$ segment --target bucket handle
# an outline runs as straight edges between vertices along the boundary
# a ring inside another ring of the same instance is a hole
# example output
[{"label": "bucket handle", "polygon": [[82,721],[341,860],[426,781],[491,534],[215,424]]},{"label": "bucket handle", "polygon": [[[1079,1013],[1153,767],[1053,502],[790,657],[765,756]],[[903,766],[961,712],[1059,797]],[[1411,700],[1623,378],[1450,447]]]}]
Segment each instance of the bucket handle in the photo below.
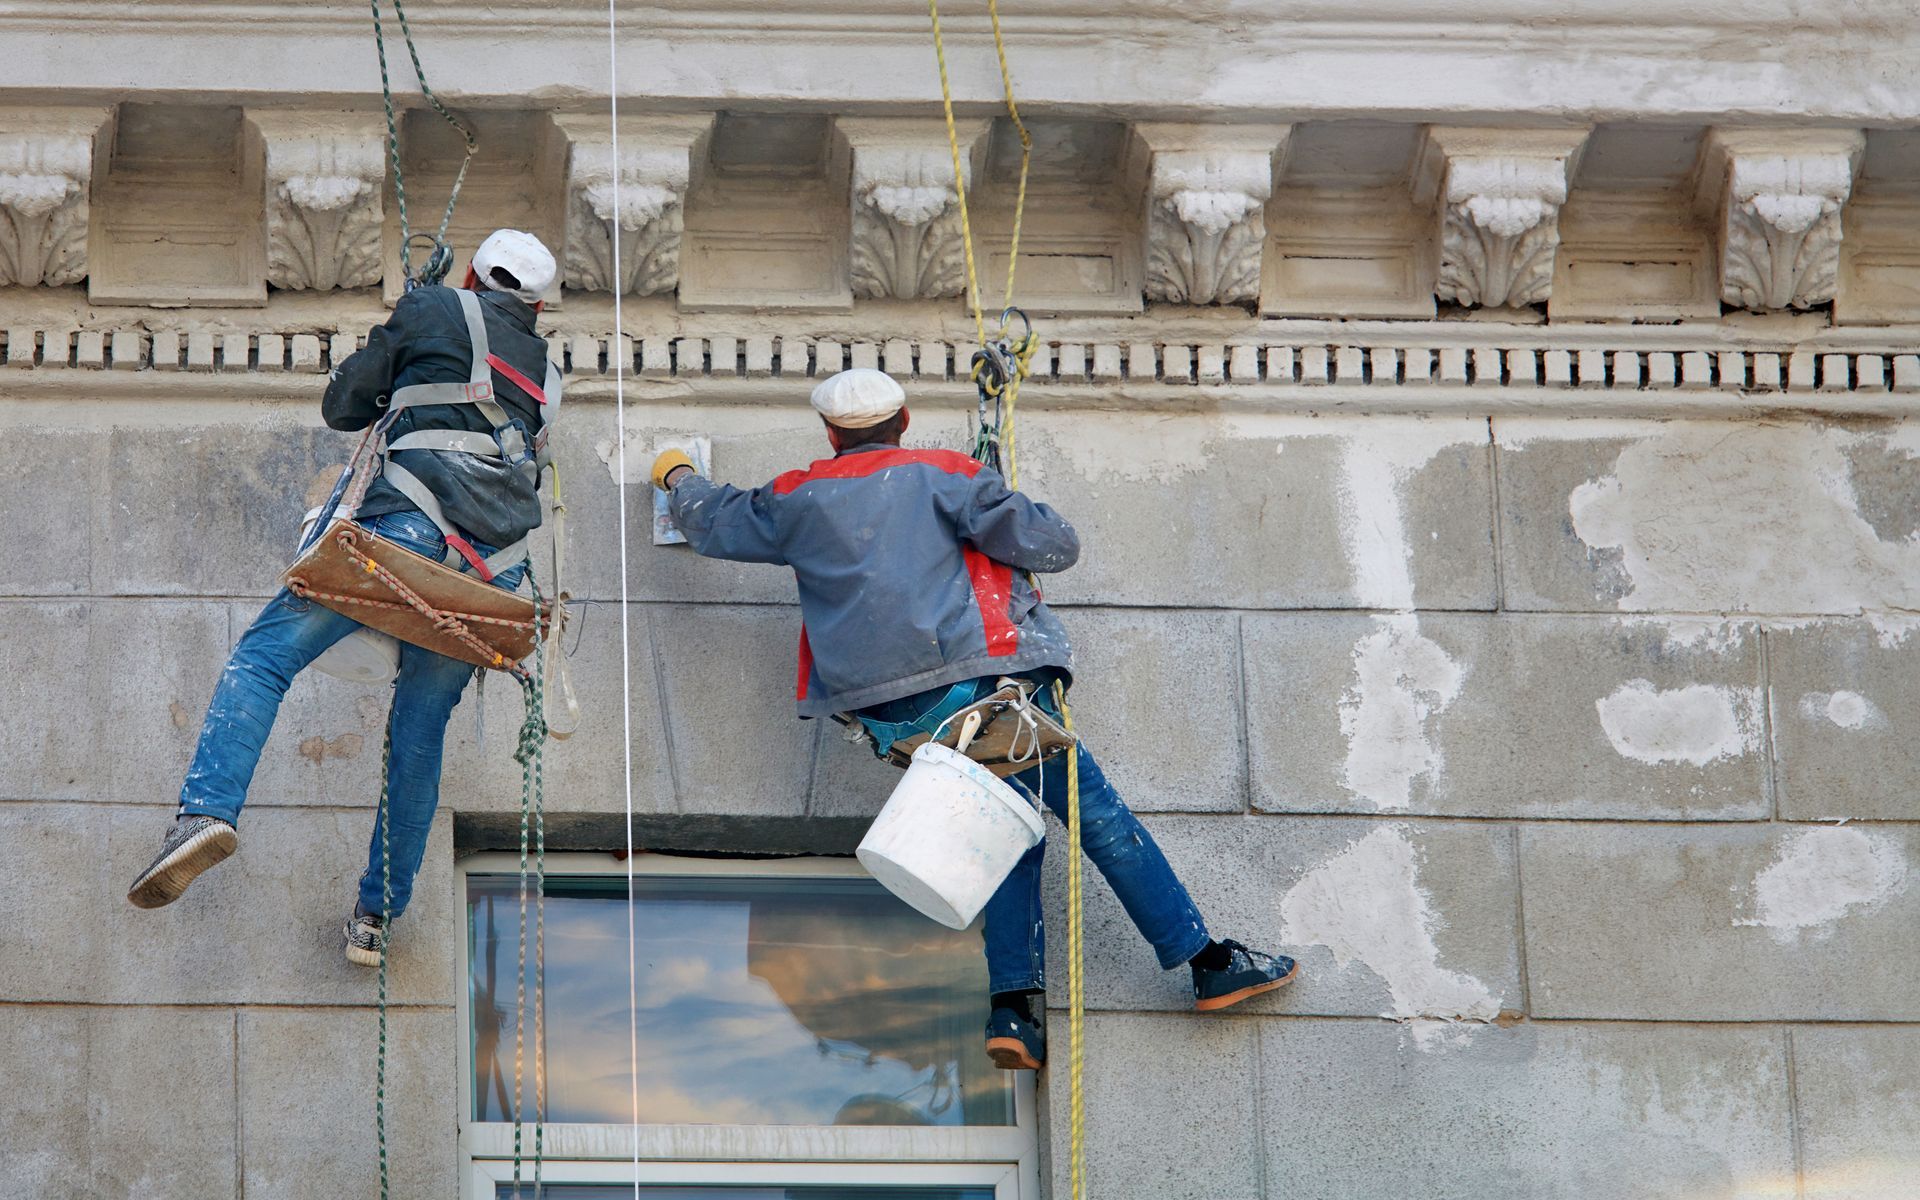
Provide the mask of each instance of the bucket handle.
[{"label": "bucket handle", "polygon": [[968,714],[964,720],[956,741],[955,749],[957,753],[964,755],[971,742],[978,733],[983,722],[983,714],[977,709]]}]

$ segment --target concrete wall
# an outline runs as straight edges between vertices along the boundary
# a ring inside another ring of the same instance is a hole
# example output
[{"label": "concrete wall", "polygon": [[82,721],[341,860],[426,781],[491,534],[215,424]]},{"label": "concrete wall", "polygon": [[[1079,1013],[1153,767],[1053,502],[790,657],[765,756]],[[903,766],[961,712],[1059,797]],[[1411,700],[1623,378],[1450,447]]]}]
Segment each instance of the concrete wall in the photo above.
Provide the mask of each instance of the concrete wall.
[{"label": "concrete wall", "polygon": [[[1188,1014],[1183,973],[1161,974],[1104,886],[1088,888],[1088,1193],[1106,1200],[1200,1197],[1902,1200],[1920,1193],[1920,812],[1915,705],[1920,446],[1909,424],[1877,419],[1583,420],[1551,415],[1339,416],[1095,410],[1080,403],[1037,406],[1021,431],[1024,484],[1077,522],[1088,545],[1082,565],[1049,584],[1081,649],[1080,724],[1222,934],[1299,955],[1303,981],[1223,1017]],[[346,446],[317,426],[311,401],[241,402],[180,377],[161,394],[70,404],[0,403],[0,439],[27,455],[0,483],[12,550],[0,583],[9,657],[0,679],[0,840],[17,859],[0,877],[0,1058],[16,1083],[0,1106],[0,1197],[367,1195],[372,1183],[372,976],[342,962],[336,941],[375,798],[382,695],[328,679],[302,679],[289,698],[253,788],[240,854],[165,911],[135,913],[121,896],[159,838],[222,655],[275,584],[308,482]],[[786,697],[798,620],[783,571],[703,561],[637,540],[629,549],[636,801],[649,847],[847,852],[894,777],[825,727],[793,721]],[[395,952],[397,1196],[451,1196],[455,1183],[457,945],[456,853],[506,843],[517,820],[511,688],[492,688],[479,743],[471,701],[457,711],[440,826]],[[612,406],[590,401],[569,409],[557,441],[570,501],[582,732],[549,753],[551,826],[559,846],[618,845],[621,760]],[[638,400],[628,419],[647,429],[710,430],[720,478],[755,483],[821,452],[799,380],[765,406]],[[1064,1195],[1065,1075],[1042,1087],[1055,1195]],[[915,422],[915,442],[961,445],[962,412],[935,406]],[[1052,1003],[1064,1003],[1064,923],[1055,923]],[[647,492],[631,488],[629,526],[645,530]],[[1062,854],[1052,855],[1050,904],[1063,904]]]}]

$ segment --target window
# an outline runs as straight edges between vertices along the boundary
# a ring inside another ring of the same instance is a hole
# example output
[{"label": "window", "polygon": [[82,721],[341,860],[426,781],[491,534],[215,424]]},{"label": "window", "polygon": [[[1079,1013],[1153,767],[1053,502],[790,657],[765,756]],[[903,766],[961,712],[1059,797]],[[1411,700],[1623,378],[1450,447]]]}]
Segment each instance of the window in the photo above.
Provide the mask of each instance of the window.
[{"label": "window", "polygon": [[[549,855],[545,913],[546,1180],[554,1200],[596,1200],[639,1193],[646,1200],[1005,1200],[1037,1196],[1032,1079],[994,1069],[984,1055],[985,972],[976,931],[948,931],[900,904],[849,860],[807,859],[761,862],[638,856],[630,915],[624,866],[605,855]],[[490,1200],[511,1173],[519,912],[517,856],[483,855],[466,860],[463,1148],[469,1167],[465,1196]],[[631,1079],[634,1041],[638,1046],[641,1174],[634,1175]],[[530,1018],[520,1101],[530,1115],[534,1093]],[[627,939],[631,917],[638,976],[630,1008]],[[530,948],[525,978],[530,1009],[536,973]]]}]

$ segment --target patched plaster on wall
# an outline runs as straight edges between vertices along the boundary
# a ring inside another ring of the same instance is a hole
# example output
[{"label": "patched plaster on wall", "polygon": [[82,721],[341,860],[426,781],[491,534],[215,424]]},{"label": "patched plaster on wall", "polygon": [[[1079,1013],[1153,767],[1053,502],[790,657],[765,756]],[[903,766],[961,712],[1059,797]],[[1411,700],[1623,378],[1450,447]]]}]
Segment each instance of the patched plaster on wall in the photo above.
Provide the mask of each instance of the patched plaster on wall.
[{"label": "patched plaster on wall", "polygon": [[1776,941],[1789,942],[1809,930],[1825,936],[1835,922],[1855,913],[1875,910],[1907,886],[1908,864],[1898,844],[1886,836],[1851,827],[1820,827],[1804,831],[1782,846],[1777,859],[1755,877],[1749,902],[1753,916],[1734,918],[1734,925],[1767,927]]},{"label": "patched plaster on wall", "polygon": [[1632,588],[1618,603],[1622,609],[1685,612],[1844,613],[1920,608],[1920,540],[1884,540],[1863,516],[1846,450],[1866,438],[1898,449],[1906,435],[1862,434],[1811,425],[1774,426],[1679,422],[1622,449],[1610,473],[1580,484],[1568,498],[1574,532],[1594,550],[1618,550]]},{"label": "patched plaster on wall", "polygon": [[1342,776],[1344,786],[1386,811],[1409,808],[1414,780],[1439,777],[1445,760],[1430,736],[1429,721],[1458,696],[1466,673],[1440,646],[1420,633],[1415,616],[1403,614],[1376,618],[1378,628],[1355,644],[1354,677],[1338,701],[1340,728],[1349,745]]},{"label": "patched plaster on wall", "polygon": [[1799,711],[1804,718],[1814,721],[1828,720],[1834,725],[1847,730],[1884,727],[1887,723],[1884,713],[1867,698],[1856,692],[1840,690],[1831,693],[1811,692],[1804,694],[1799,701]]},{"label": "patched plaster on wall", "polygon": [[1698,766],[1756,751],[1761,741],[1760,694],[1758,689],[1694,684],[1674,689],[1659,689],[1646,679],[1633,679],[1595,703],[1600,723],[1614,749],[1625,757],[1651,765],[1683,763]]},{"label": "patched plaster on wall", "polygon": [[1439,966],[1434,931],[1442,924],[1427,893],[1418,884],[1418,855],[1405,829],[1382,825],[1308,872],[1283,896],[1281,942],[1290,945],[1325,945],[1343,970],[1358,961],[1379,976],[1388,988],[1392,1005],[1380,1015],[1402,1021],[1422,1019],[1490,1021],[1499,1013],[1500,1001],[1480,979]]}]

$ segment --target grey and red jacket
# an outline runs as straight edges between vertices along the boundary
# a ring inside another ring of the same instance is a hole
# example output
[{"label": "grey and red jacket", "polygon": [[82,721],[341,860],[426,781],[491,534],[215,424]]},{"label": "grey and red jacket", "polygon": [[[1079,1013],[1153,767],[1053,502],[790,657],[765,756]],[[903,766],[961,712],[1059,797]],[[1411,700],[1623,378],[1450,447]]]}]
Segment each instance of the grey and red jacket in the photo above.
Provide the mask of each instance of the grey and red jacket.
[{"label": "grey and red jacket", "polygon": [[685,475],[672,492],[670,514],[695,551],[708,557],[791,566],[795,574],[804,624],[800,643],[797,694],[799,716],[809,718],[858,709],[968,679],[1052,668],[1071,672],[1071,649],[1064,630],[1024,574],[1064,571],[1077,561],[1080,543],[1073,528],[1050,508],[1008,488],[1001,475],[960,452],[873,445],[858,447],[750,491]]}]

